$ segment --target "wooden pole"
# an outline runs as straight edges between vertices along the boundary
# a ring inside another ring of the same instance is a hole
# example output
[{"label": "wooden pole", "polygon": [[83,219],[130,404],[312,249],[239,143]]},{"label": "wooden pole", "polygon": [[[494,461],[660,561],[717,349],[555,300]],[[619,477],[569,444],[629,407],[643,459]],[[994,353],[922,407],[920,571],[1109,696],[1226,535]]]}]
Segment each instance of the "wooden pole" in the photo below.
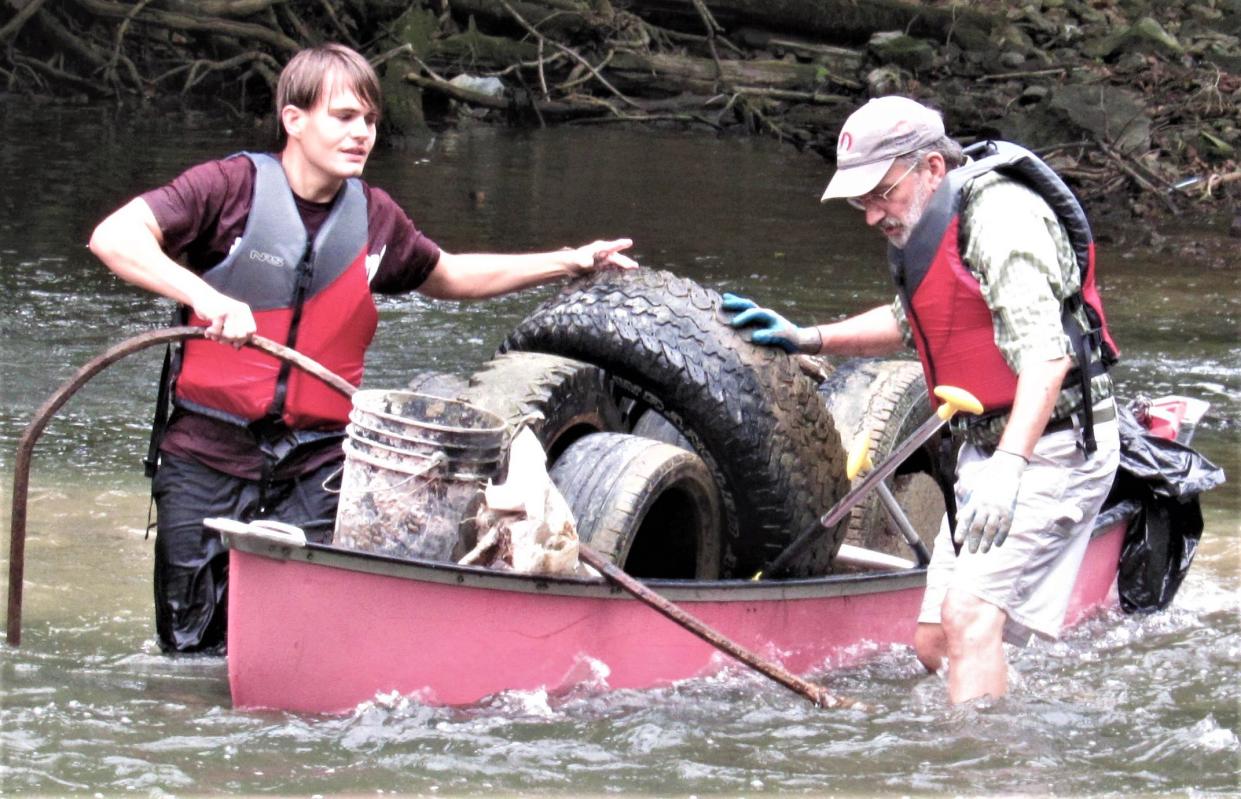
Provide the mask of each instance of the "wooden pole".
[{"label": "wooden pole", "polygon": [[869,709],[866,705],[850,698],[836,696],[825,689],[793,674],[777,664],[763,658],[727,638],[695,617],[642,584],[586,545],[579,543],[579,558],[598,571],[606,578],[642,602],[708,643],[776,682],[808,699],[820,707],[835,708],[839,707]]}]

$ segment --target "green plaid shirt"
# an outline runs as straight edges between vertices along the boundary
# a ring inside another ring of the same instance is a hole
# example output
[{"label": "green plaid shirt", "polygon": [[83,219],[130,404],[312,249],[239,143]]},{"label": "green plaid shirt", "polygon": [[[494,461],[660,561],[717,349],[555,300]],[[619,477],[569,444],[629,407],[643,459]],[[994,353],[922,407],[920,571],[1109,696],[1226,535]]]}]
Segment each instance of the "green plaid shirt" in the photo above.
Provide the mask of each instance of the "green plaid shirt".
[{"label": "green plaid shirt", "polygon": [[[1019,182],[994,172],[975,178],[965,189],[959,243],[963,262],[981,285],[983,298],[991,310],[995,342],[1009,366],[1019,375],[1027,364],[1043,362],[1074,354],[1061,320],[1061,303],[1080,291],[1080,273],[1068,235],[1047,203],[1035,192]],[[1006,414],[970,425],[967,418],[957,417],[968,441],[979,444],[995,445],[1008,419]],[[1062,387],[1051,418],[1065,418],[1082,407],[1081,392],[1075,380]],[[1090,386],[1094,403],[1112,396],[1112,382],[1106,374],[1094,378]],[[908,321],[898,297],[892,309],[908,346],[914,345]],[[1081,309],[1076,314],[1084,329],[1089,329]]]}]

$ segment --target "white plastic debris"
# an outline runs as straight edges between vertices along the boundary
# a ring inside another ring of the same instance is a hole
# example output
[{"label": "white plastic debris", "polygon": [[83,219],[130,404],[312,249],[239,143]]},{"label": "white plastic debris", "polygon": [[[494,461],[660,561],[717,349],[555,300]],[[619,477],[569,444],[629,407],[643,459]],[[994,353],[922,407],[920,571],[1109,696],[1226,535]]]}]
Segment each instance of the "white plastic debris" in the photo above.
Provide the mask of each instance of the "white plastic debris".
[{"label": "white plastic debris", "polygon": [[491,97],[502,97],[505,90],[504,85],[500,79],[495,77],[480,77],[463,73],[456,76],[448,81],[451,85]]},{"label": "white plastic debris", "polygon": [[484,502],[475,517],[478,532],[477,545],[458,562],[464,565],[480,565],[523,573],[566,575],[588,575],[594,572],[578,561],[578,538],[572,511],[549,477],[546,467],[546,455],[536,435],[524,426],[512,441],[507,474],[503,484],[489,483],[484,492]]}]

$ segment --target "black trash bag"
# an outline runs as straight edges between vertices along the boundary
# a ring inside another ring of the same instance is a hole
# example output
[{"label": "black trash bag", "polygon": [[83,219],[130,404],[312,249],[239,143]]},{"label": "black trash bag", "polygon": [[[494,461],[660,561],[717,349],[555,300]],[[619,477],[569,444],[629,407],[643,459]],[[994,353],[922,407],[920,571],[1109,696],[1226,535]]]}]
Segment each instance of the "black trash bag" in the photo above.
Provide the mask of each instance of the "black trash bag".
[{"label": "black trash bag", "polygon": [[1224,471],[1189,446],[1151,435],[1129,409],[1119,409],[1120,462],[1112,499],[1133,500],[1139,506],[1127,530],[1120,559],[1118,589],[1121,608],[1128,613],[1149,613],[1164,609],[1170,604],[1191,564],[1204,527],[1198,496],[1225,481]]}]

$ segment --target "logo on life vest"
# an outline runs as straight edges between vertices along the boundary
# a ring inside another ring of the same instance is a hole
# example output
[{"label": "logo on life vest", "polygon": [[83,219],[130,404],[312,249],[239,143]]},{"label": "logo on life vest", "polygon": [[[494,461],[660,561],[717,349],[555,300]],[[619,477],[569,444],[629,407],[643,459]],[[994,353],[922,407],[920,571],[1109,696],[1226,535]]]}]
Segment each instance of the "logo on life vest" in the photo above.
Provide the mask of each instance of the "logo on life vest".
[{"label": "logo on life vest", "polygon": [[285,262],[283,258],[273,254],[252,249],[248,252],[251,260],[257,261],[278,267],[283,266]]}]

